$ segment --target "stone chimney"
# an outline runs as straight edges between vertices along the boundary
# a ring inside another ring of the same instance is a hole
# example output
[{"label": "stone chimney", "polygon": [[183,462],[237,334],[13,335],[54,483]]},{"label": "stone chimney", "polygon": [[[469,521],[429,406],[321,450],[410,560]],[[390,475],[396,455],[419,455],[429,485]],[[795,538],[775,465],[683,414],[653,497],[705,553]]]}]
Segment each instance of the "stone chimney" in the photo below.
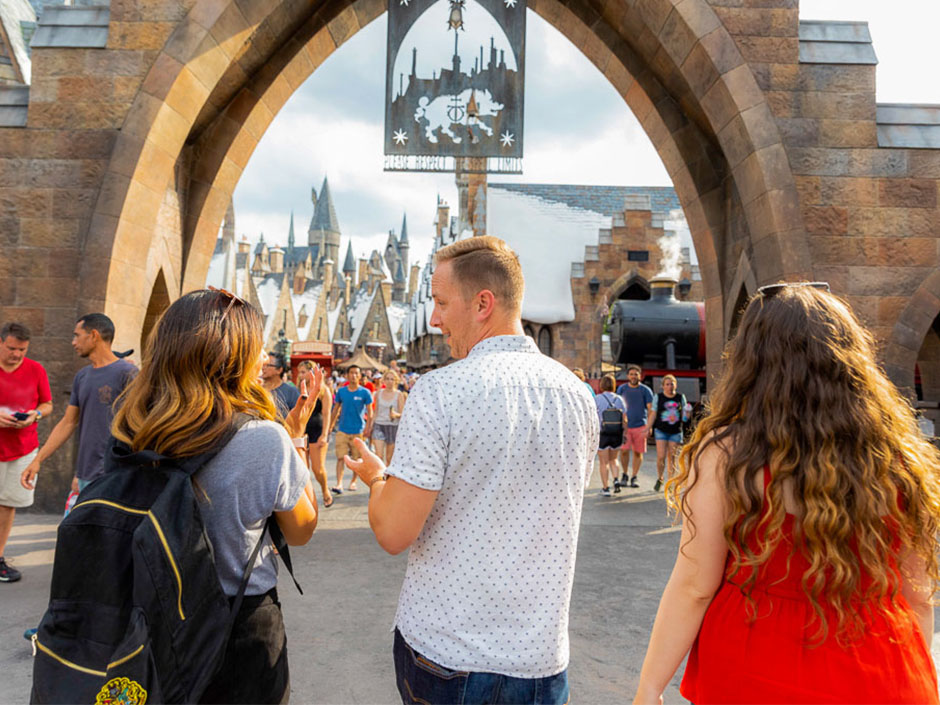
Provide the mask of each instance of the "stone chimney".
[{"label": "stone chimney", "polygon": [[331,299],[330,295],[335,287],[335,280],[334,269],[335,263],[330,259],[323,260],[323,287],[327,293],[327,297]]},{"label": "stone chimney", "polygon": [[380,285],[381,285],[381,290],[385,306],[387,307],[391,304],[392,290],[392,282],[388,281],[382,281]]},{"label": "stone chimney", "polygon": [[443,201],[439,199],[437,209],[437,217],[435,222],[436,228],[436,237],[440,240],[443,234],[449,227],[449,206]]},{"label": "stone chimney", "polygon": [[345,278],[345,296],[344,305],[348,306],[350,302],[352,283],[351,275],[346,273]]},{"label": "stone chimney", "polygon": [[358,262],[357,281],[360,286],[364,282],[369,282],[369,272],[370,268],[368,259],[364,258],[360,258]]},{"label": "stone chimney", "polygon": [[420,266],[417,264],[413,264],[411,268],[407,293],[407,300],[410,301],[418,286],[420,271]]},{"label": "stone chimney", "polygon": [[303,293],[305,289],[307,276],[306,265],[306,260],[301,260],[296,267],[293,278],[293,292],[298,295]]},{"label": "stone chimney", "polygon": [[279,273],[283,272],[284,264],[284,250],[279,247],[275,247],[269,251],[269,261],[270,271],[273,273]]},{"label": "stone chimney", "polygon": [[238,241],[238,253],[246,253],[250,252],[250,244],[248,240],[246,235],[243,234],[242,238]]}]

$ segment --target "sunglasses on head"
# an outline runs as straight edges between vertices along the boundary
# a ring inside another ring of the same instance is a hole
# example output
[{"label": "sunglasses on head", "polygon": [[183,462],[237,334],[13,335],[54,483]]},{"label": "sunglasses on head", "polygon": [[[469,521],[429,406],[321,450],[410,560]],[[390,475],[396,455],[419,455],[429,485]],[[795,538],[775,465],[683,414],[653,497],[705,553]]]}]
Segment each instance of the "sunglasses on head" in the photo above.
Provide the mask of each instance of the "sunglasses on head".
[{"label": "sunglasses on head", "polygon": [[830,286],[828,282],[820,282],[806,282],[782,283],[767,285],[761,287],[757,289],[757,294],[766,299],[771,298],[785,288],[794,288],[809,287],[830,292]]},{"label": "sunglasses on head", "polygon": [[240,305],[246,305],[246,302],[241,298],[235,294],[225,289],[219,288],[212,286],[207,286],[208,290],[219,294],[224,298],[228,299],[228,303],[222,315],[220,322],[224,322],[229,312],[236,303]]}]

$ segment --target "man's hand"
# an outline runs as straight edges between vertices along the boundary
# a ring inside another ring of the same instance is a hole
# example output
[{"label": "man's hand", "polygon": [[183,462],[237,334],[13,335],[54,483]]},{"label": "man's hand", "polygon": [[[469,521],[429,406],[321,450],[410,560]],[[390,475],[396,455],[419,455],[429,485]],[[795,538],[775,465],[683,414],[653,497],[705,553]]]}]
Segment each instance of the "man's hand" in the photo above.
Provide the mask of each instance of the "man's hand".
[{"label": "man's hand", "polygon": [[31,490],[35,488],[36,478],[40,468],[40,464],[38,458],[32,461],[22,472],[20,480],[22,487],[28,490]]},{"label": "man's hand", "polygon": [[0,428],[18,428],[20,423],[10,414],[4,413],[0,413]]},{"label": "man's hand", "polygon": [[367,446],[362,439],[356,438],[353,442],[356,446],[361,456],[361,460],[353,460],[348,455],[344,457],[344,461],[347,468],[351,470],[362,480],[364,484],[371,487],[371,483],[378,477],[384,474],[386,466],[384,462],[374,453]]},{"label": "man's hand", "polygon": [[27,419],[22,421],[18,421],[16,425],[17,428],[25,428],[32,425],[37,422],[37,414],[36,410],[33,410],[28,413]]}]

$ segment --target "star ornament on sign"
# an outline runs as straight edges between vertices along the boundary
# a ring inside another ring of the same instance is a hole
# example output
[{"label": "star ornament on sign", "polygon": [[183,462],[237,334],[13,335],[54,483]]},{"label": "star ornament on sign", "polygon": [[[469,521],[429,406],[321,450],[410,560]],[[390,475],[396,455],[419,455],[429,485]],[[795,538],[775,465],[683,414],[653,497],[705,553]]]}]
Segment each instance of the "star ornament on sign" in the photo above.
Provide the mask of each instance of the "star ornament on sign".
[{"label": "star ornament on sign", "polygon": [[393,134],[393,138],[396,144],[400,145],[404,145],[408,140],[408,136],[406,132],[400,129]]},{"label": "star ornament on sign", "polygon": [[514,136],[508,130],[500,135],[500,140],[503,148],[507,148],[511,147],[514,141]]}]

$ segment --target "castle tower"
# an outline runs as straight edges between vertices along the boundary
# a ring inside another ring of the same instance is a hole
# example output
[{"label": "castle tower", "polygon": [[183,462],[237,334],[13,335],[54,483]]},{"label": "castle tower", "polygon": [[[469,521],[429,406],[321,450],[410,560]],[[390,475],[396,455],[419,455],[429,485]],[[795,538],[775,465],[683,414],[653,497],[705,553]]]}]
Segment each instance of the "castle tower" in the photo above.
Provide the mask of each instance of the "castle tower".
[{"label": "castle tower", "polygon": [[411,270],[409,276],[407,295],[407,300],[411,300],[418,288],[419,277],[421,269],[419,265],[416,263],[411,266]]},{"label": "castle tower", "polygon": [[349,241],[342,270],[344,277],[354,278],[357,270],[352,248],[351,241]]},{"label": "castle tower", "polygon": [[398,302],[405,302],[407,284],[403,262],[399,260],[396,271],[393,278],[391,300]]},{"label": "castle tower", "polygon": [[326,259],[338,260],[341,234],[335,210],[332,201],[327,178],[325,177],[318,196],[315,200],[314,212],[308,231],[308,246],[320,245],[317,266],[322,276],[322,261]]},{"label": "castle tower", "polygon": [[409,251],[410,247],[409,243],[407,227],[407,217],[404,213],[399,240],[399,251],[402,263],[403,270],[407,272],[409,265]]}]

